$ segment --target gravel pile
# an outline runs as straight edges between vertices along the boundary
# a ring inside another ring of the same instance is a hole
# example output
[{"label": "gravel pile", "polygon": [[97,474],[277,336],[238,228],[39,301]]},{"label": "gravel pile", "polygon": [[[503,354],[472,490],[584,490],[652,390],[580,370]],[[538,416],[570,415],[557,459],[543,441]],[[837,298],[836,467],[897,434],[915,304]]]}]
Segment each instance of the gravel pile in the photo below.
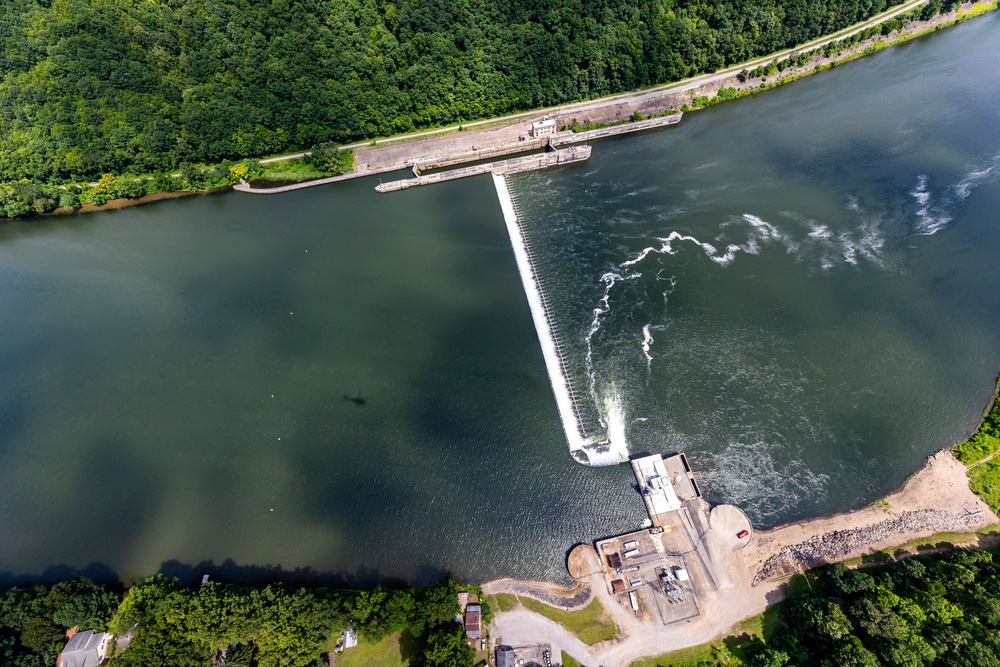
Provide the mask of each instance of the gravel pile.
[{"label": "gravel pile", "polygon": [[753,579],[753,586],[773,578],[787,576],[799,571],[842,560],[847,556],[869,546],[881,543],[896,535],[926,532],[968,532],[981,527],[986,518],[980,513],[955,513],[930,509],[905,512],[892,518],[864,527],[826,533],[797,544],[788,546],[766,560],[763,566]]}]

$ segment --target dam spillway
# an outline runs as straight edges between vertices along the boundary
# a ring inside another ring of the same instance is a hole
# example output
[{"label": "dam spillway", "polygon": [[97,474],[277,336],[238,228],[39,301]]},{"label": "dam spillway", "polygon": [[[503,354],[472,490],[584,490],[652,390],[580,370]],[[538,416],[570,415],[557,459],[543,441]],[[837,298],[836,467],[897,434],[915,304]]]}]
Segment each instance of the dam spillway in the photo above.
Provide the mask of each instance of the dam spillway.
[{"label": "dam spillway", "polygon": [[506,175],[493,173],[492,176],[537,334],[562,425],[571,453],[580,452],[590,465],[614,465],[627,460],[627,454],[592,436],[588,436],[572,386],[560,345],[555,333],[551,315],[544,296],[530,249],[522,229],[517,204],[510,191]]}]

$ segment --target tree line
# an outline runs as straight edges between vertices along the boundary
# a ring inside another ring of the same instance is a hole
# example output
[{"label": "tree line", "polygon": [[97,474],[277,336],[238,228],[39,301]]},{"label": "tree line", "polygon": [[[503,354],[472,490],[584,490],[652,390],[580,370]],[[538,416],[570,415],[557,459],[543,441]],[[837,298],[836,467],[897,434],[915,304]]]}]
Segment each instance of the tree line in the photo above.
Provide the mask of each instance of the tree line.
[{"label": "tree line", "polygon": [[959,550],[943,555],[913,557],[870,570],[845,568],[842,564],[829,567],[819,579],[813,591],[794,597],[778,609],[779,628],[767,641],[758,641],[750,650],[749,667],[823,666],[840,667],[1000,667],[1000,565],[989,551]]},{"label": "tree line", "polygon": [[322,656],[345,627],[353,627],[364,641],[379,641],[390,633],[405,632],[409,662],[416,667],[472,667],[473,650],[467,646],[462,626],[454,622],[459,610],[456,584],[444,581],[432,587],[392,590],[345,591],[322,588],[291,588],[278,583],[255,588],[212,582],[193,588],[180,587],[175,580],[157,575],[125,592],[81,578],[47,587],[40,585],[17,586],[0,592],[0,663],[6,667],[51,667],[65,644],[67,629],[108,631],[118,636],[132,635],[129,648],[116,650],[108,663],[113,667],[206,667],[223,663],[232,667],[317,667],[328,664]]},{"label": "tree line", "polygon": [[[318,588],[293,588],[280,584],[252,587],[212,582],[195,588],[180,587],[175,580],[156,575],[124,592],[82,578],[50,586],[17,586],[0,592],[0,664],[16,667],[51,667],[64,644],[67,628],[107,630],[119,636],[134,633],[129,648],[116,651],[109,664],[113,667],[205,667],[222,662],[233,667],[312,667],[327,664],[320,656],[344,627],[354,627],[363,641],[378,641],[391,633],[404,632],[408,663],[417,667],[471,667],[474,653],[466,644],[463,627],[453,621],[458,612],[456,584],[446,581],[427,588],[351,591]],[[702,663],[772,667],[1000,667],[1000,564],[990,551],[960,549],[946,553],[918,555],[887,564],[851,569],[839,563],[810,573],[811,589],[800,591],[769,611],[764,637],[744,638],[724,660]],[[489,624],[490,610],[484,602],[484,626]]]},{"label": "tree line", "polygon": [[95,180],[103,174],[137,175],[265,155],[330,142],[343,143],[610,94],[703,73],[792,46],[863,20],[893,4],[894,0],[251,0],[4,0],[0,10],[0,182],[28,181],[51,184]]}]

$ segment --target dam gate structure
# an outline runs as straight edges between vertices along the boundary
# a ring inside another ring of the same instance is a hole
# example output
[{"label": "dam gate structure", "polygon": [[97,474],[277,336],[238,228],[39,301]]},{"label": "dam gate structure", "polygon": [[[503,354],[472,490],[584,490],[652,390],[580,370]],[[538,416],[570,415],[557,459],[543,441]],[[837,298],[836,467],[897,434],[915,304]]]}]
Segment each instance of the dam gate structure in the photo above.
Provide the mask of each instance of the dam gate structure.
[{"label": "dam gate structure", "polygon": [[[375,189],[381,194],[489,173],[493,180],[541,349],[560,418],[571,454],[579,461],[591,465],[615,465],[628,461],[629,455],[621,414],[607,404],[601,422],[608,429],[605,437],[595,437],[587,433],[577,396],[574,391],[560,340],[555,328],[551,309],[543,291],[533,254],[523,229],[521,212],[509,186],[508,175],[533,171],[589,160],[593,148],[584,142],[630,133],[655,129],[680,123],[682,113],[672,113],[667,115],[580,131],[556,130],[557,124],[544,118],[546,130],[542,136],[532,131],[532,139],[505,143],[437,154],[416,153],[401,160],[371,170],[368,164],[360,165],[358,172],[260,190],[241,180],[234,190],[258,194],[276,194],[411,167],[413,177],[380,183]],[[518,153],[539,149],[543,152],[498,159]],[[456,167],[443,171],[425,172],[447,167]]]},{"label": "dam gate structure", "polygon": [[551,311],[542,290],[533,256],[522,228],[519,206],[510,191],[506,175],[494,173],[492,175],[503,215],[542,351],[560,418],[571,452],[582,452],[590,465],[609,465],[623,462],[620,457],[595,451],[606,444],[588,436],[562,351],[558,337],[555,333]]}]

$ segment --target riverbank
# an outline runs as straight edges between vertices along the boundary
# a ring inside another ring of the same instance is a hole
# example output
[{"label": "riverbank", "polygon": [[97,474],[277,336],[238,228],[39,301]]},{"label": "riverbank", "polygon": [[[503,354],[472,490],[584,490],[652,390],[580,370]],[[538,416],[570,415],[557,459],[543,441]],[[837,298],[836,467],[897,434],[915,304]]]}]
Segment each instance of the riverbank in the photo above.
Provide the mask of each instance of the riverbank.
[{"label": "riverbank", "polygon": [[[965,3],[948,12],[921,19],[924,3],[908,3],[893,8],[872,19],[801,46],[727,68],[723,70],[648,89],[455,126],[345,146],[354,152],[356,171],[348,176],[357,177],[408,168],[418,163],[480,149],[485,150],[517,143],[531,133],[531,122],[546,116],[555,119],[562,129],[605,127],[660,115],[676,110],[694,110],[777,87],[996,9],[1000,1],[989,3]],[[143,204],[180,195],[171,193],[194,191],[213,191],[233,186],[242,179],[273,178],[298,182],[329,176],[307,163],[309,151],[286,156],[203,166],[176,173],[134,177],[105,177],[102,182],[55,186],[31,185],[25,188],[21,217],[57,211],[61,214],[82,213]],[[92,198],[88,189],[103,190]],[[109,189],[105,180],[118,186]]]},{"label": "riverbank", "polygon": [[569,630],[523,606],[497,610],[492,628],[494,643],[523,644],[543,641],[560,647],[580,663],[627,667],[647,657],[643,664],[671,664],[670,655],[656,662],[654,656],[691,648],[694,655],[710,656],[748,625],[759,628],[764,613],[810,582],[801,575],[824,565],[843,563],[852,568],[883,565],[916,555],[945,552],[964,547],[983,549],[1000,547],[1000,518],[983,489],[975,489],[975,469],[997,459],[1000,443],[995,434],[999,417],[1000,382],[975,431],[962,442],[932,454],[921,469],[907,478],[898,490],[864,507],[754,532],[746,546],[724,556],[725,582],[718,590],[700,594],[701,612],[697,618],[664,626],[651,614],[637,614],[607,587],[599,554],[588,545],[578,545],[567,557],[567,568],[576,583],[571,589],[547,583],[504,579],[483,584],[486,595],[526,597],[563,610],[578,611],[598,600],[621,631],[613,640],[584,645]]},{"label": "riverbank", "polygon": [[930,456],[921,470],[910,477],[897,491],[876,502],[859,509],[788,524],[754,534],[746,547],[728,554],[724,560],[729,582],[716,591],[700,596],[701,616],[687,622],[663,626],[650,615],[638,616],[606,588],[597,552],[587,545],[572,550],[567,566],[578,584],[568,589],[541,582],[501,580],[482,585],[485,593],[525,596],[570,610],[581,609],[596,597],[611,615],[621,632],[615,639],[587,647],[556,623],[546,622],[535,613],[523,608],[495,613],[492,634],[496,643],[523,644],[550,642],[559,645],[580,663],[626,667],[639,659],[672,650],[704,644],[729,635],[733,628],[786,598],[793,576],[822,565],[853,560],[853,565],[885,562],[928,550],[970,546],[980,548],[1000,544],[1000,518],[970,488],[966,466],[957,460],[949,447]]}]

